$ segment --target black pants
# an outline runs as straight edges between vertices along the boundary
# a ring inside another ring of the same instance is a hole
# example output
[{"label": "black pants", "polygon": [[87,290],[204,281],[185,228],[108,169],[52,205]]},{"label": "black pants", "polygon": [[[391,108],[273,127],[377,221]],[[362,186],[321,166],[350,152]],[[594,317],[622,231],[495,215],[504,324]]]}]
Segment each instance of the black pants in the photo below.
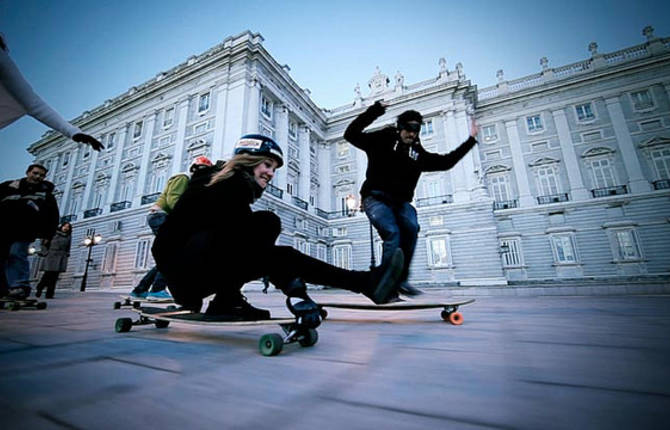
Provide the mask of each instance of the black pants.
[{"label": "black pants", "polygon": [[240,295],[240,291],[245,283],[267,276],[276,287],[283,288],[296,278],[301,278],[305,282],[340,288],[356,292],[360,292],[371,284],[370,272],[350,271],[336,267],[304,254],[290,247],[274,245],[282,228],[280,220],[273,212],[260,211],[254,213],[254,229],[242,243],[231,243],[218,232],[201,232],[189,238],[185,245],[172,257],[162,254],[161,250],[154,249],[154,255],[160,271],[165,275],[176,302],[185,306],[196,306],[205,297],[215,293],[217,300],[233,300]]},{"label": "black pants", "polygon": [[45,287],[46,291],[45,298],[52,298],[54,295],[56,285],[60,272],[56,271],[44,271],[43,275],[36,288],[39,295]]}]

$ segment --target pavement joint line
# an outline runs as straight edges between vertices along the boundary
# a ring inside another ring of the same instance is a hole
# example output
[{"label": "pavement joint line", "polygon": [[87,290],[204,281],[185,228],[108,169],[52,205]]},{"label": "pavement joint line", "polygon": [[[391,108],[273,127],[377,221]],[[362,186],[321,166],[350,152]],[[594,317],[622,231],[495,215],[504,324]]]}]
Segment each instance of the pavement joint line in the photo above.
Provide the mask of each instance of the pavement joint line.
[{"label": "pavement joint line", "polygon": [[666,393],[645,391],[624,389],[620,388],[604,387],[595,386],[579,384],[564,383],[551,381],[534,380],[524,379],[519,379],[519,381],[531,384],[545,385],[569,388],[584,389],[621,393],[650,396],[666,398],[670,398],[670,394]]},{"label": "pavement joint line", "polygon": [[318,396],[322,399],[360,408],[367,408],[376,409],[403,414],[446,421],[451,421],[464,424],[487,428],[506,430],[511,430],[515,427],[506,426],[488,422],[440,414],[425,413],[423,412],[382,405],[357,401],[350,401],[328,396]]},{"label": "pavement joint line", "polygon": [[539,344],[546,345],[569,346],[604,348],[607,349],[617,349],[638,351],[643,350],[648,352],[661,353],[665,353],[666,351],[655,348],[651,348],[643,346],[610,345],[596,344],[587,344],[579,343],[561,342],[543,341],[533,340],[517,340],[514,342],[521,343]]},{"label": "pavement joint line", "polygon": [[156,366],[154,366],[129,360],[122,359],[114,357],[108,356],[103,356],[98,358],[101,360],[107,360],[136,366],[165,372],[176,374],[182,374],[182,372],[174,370]]},{"label": "pavement joint line", "polygon": [[67,429],[74,430],[84,430],[81,428],[73,425],[65,421],[55,417],[52,415],[44,411],[37,411],[37,415],[52,423],[60,426]]}]

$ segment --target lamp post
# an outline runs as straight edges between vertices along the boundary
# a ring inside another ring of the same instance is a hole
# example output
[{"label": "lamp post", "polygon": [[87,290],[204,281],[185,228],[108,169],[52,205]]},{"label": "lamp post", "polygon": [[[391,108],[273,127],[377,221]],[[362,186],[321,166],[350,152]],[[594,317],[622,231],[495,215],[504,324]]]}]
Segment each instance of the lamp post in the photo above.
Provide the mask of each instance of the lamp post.
[{"label": "lamp post", "polygon": [[90,234],[85,237],[83,242],[84,246],[88,247],[87,259],[86,260],[85,269],[80,288],[81,293],[85,291],[89,266],[90,262],[92,261],[91,256],[92,248],[96,245],[102,240],[102,236],[100,234],[96,234],[94,229]]},{"label": "lamp post", "polygon": [[[348,209],[348,216],[353,216],[358,208],[358,204],[354,195],[350,194],[345,198],[345,202]],[[370,245],[371,254],[370,266],[370,270],[374,269],[376,265],[375,261],[374,248],[374,242],[372,226],[368,219],[369,223]]]}]

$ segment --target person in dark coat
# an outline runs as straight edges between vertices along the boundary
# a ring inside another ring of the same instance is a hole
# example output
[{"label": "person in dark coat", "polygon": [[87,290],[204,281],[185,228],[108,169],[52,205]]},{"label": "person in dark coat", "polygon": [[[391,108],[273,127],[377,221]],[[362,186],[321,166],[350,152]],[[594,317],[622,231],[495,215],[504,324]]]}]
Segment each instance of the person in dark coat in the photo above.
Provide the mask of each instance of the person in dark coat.
[{"label": "person in dark coat", "polygon": [[48,170],[43,166],[38,164],[33,164],[28,167],[25,178],[0,183],[0,223],[3,227],[0,231],[0,297],[8,295],[17,298],[27,297],[30,293],[30,279],[28,253],[29,244],[39,237],[46,246],[57,228],[59,217],[57,203],[53,195],[54,185],[44,179]]},{"label": "person in dark coat", "polygon": [[67,271],[67,265],[71,247],[71,238],[72,226],[68,221],[59,226],[50,243],[42,262],[42,270],[44,271],[41,279],[36,288],[36,297],[40,297],[44,288],[46,288],[45,298],[49,299],[53,298],[57,281],[60,273]]},{"label": "person in dark coat", "polygon": [[402,268],[402,251],[398,252],[387,265],[374,271],[351,271],[339,268],[305,255],[290,247],[274,245],[281,231],[281,222],[278,216],[269,211],[252,212],[250,205],[261,196],[277,169],[283,164],[283,155],[279,146],[273,139],[260,135],[245,135],[236,143],[233,159],[226,162],[222,170],[214,176],[208,186],[188,189],[181,197],[159,230],[152,249],[158,268],[166,277],[175,301],[186,308],[199,311],[202,306],[202,299],[212,294],[216,294],[205,312],[210,318],[220,320],[253,320],[269,318],[271,312],[251,306],[240,292],[246,282],[267,276],[274,285],[290,296],[301,297],[306,282],[337,287],[364,294],[376,303],[384,303],[390,293],[394,291]]},{"label": "person in dark coat", "polygon": [[362,131],[386,112],[386,105],[377,101],[353,121],[345,130],[344,138],[356,147],[366,152],[368,160],[365,180],[360,190],[363,209],[383,241],[382,263],[387,262],[398,248],[402,249],[405,260],[398,292],[410,296],[416,296],[423,292],[407,283],[407,279],[417,240],[419,228],[416,210],[411,204],[418,181],[422,172],[449,170],[471,150],[476,143],[477,127],[473,120],[469,138],[453,151],[446,154],[437,154],[426,151],[421,144],[419,137],[423,119],[419,112],[409,109],[398,116],[396,126],[389,126],[374,132]]}]

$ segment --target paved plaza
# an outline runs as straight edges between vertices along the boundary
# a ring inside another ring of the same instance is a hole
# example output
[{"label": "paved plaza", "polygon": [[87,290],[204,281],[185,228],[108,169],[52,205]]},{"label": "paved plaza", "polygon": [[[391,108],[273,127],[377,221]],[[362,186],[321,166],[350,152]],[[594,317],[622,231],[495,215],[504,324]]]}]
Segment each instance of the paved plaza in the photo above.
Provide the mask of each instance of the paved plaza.
[{"label": "paved plaza", "polygon": [[[135,316],[131,311],[112,309],[119,293],[94,291],[84,293],[59,291],[46,310],[0,311],[0,411],[4,429],[347,429],[559,429],[670,428],[670,295],[646,295],[478,297],[475,303],[461,308],[465,321],[461,327],[442,322],[438,310],[366,312],[331,308],[328,319],[319,327],[319,342],[311,348],[288,344],[277,357],[263,357],[256,347],[261,334],[281,331],[273,326],[230,328],[175,325],[160,330],[152,325],[134,327],[129,333],[115,333],[113,324],[118,317]],[[280,292],[247,294],[253,304],[271,309],[274,317],[288,315]],[[313,296],[324,301],[352,297],[348,292],[316,291]],[[452,295],[447,289],[434,292],[444,299]]]}]

